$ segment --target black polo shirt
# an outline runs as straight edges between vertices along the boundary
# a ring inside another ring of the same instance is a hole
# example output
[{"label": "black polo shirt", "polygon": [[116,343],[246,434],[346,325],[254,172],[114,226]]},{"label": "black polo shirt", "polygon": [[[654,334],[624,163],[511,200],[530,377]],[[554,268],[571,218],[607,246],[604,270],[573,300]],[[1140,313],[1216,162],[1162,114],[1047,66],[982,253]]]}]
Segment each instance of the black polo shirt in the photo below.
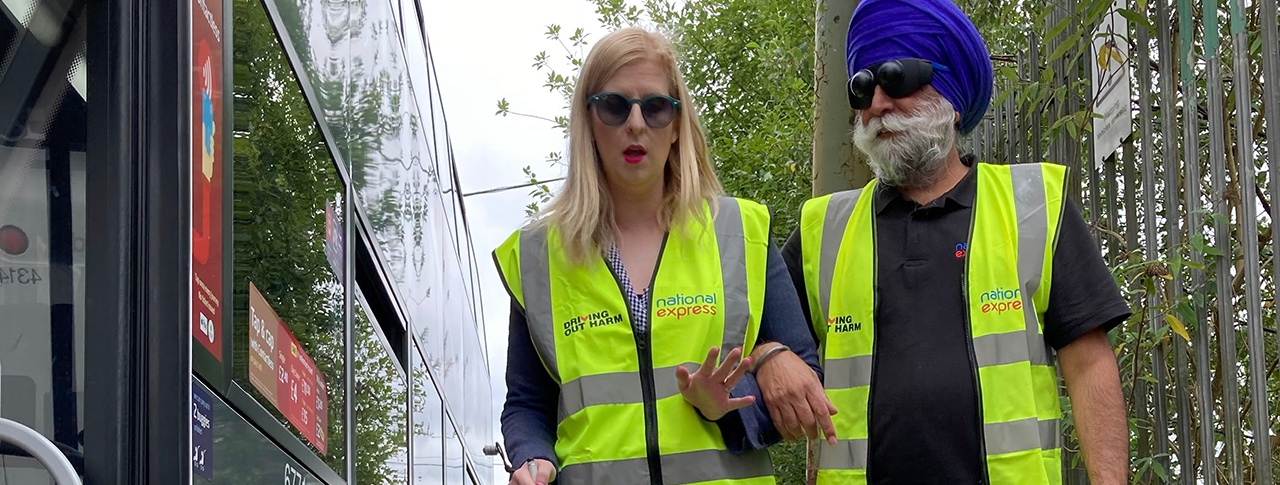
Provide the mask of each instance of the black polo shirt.
[{"label": "black polo shirt", "polygon": [[[900,484],[979,484],[984,479],[984,461],[979,446],[979,416],[974,372],[968,352],[961,281],[964,267],[963,250],[969,234],[972,208],[977,188],[972,156],[963,159],[971,167],[967,176],[946,194],[922,206],[906,198],[896,189],[881,186],[876,195],[879,307],[876,314],[876,347],[872,396],[869,408],[870,483],[877,485]],[[1058,350],[1098,327],[1109,330],[1129,317],[1130,311],[1102,259],[1079,209],[1068,200],[1064,208],[1054,258],[1051,291],[1044,324],[1046,341]],[[804,295],[801,242],[797,231],[788,240],[782,251],[798,291]],[[800,298],[808,317],[808,301]]]}]

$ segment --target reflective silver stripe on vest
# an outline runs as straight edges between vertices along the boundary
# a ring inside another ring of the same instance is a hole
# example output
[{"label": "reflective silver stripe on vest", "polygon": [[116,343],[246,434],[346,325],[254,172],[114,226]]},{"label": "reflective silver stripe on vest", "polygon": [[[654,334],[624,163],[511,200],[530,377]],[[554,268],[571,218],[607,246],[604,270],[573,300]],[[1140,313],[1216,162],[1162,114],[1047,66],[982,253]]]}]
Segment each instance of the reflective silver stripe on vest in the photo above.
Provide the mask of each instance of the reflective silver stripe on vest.
[{"label": "reflective silver stripe on vest", "polygon": [[[560,392],[558,411],[558,421],[562,421],[566,418],[590,406],[609,404],[639,404],[643,402],[639,374],[635,372],[619,372],[583,376],[562,384]],[[675,376],[676,366],[658,368],[654,370],[655,390],[655,400],[661,400],[679,394],[678,382]],[[692,373],[698,370],[700,364],[691,362],[682,365]]]},{"label": "reflective silver stripe on vest", "polygon": [[1029,359],[1033,365],[1052,366],[1051,354],[1040,332],[1034,300],[1034,296],[1040,285],[1047,242],[1049,217],[1044,182],[1043,168],[1038,164],[1010,165],[1018,229],[1018,275],[1021,282],[1023,312],[1026,324],[1026,337],[1029,350]]},{"label": "reflective silver stripe on vest", "polygon": [[1029,360],[1027,330],[1007,333],[984,335],[973,339],[975,357],[982,367],[1005,365],[1018,362],[1025,362]]},{"label": "reflective silver stripe on vest", "polygon": [[867,439],[856,439],[852,440],[838,440],[834,446],[818,441],[819,468],[833,470],[859,470],[867,468],[869,448]]},{"label": "reflective silver stripe on vest", "polygon": [[[772,476],[773,470],[766,450],[757,450],[738,455],[734,455],[726,450],[703,450],[661,456],[664,484],[673,485],[723,480],[739,480],[760,477]],[[624,460],[581,463],[566,466],[558,473],[558,482],[567,485],[629,485],[649,482],[649,469],[646,457]]]},{"label": "reflective silver stripe on vest", "polygon": [[735,455],[726,450],[704,450],[700,451],[661,455],[663,482],[666,485],[688,484],[724,480],[741,480],[759,477],[772,477],[774,472],[767,450],[753,450],[740,455]]},{"label": "reflective silver stripe on vest", "polygon": [[1044,420],[1039,421],[1039,431],[1041,439],[1040,446],[1042,450],[1048,450],[1061,449],[1063,433],[1058,419]]},{"label": "reflective silver stripe on vest", "polygon": [[1059,448],[1062,433],[1060,427],[1059,420],[1039,420],[1034,417],[1022,420],[1000,423],[984,424],[984,431],[987,456],[996,455],[1036,449],[1051,450]]},{"label": "reflective silver stripe on vest", "polygon": [[1035,418],[1029,418],[1023,420],[984,424],[984,431],[986,454],[989,456],[1029,450],[1039,449],[1041,445],[1041,439],[1039,421]]},{"label": "reflective silver stripe on vest", "polygon": [[719,200],[719,209],[714,220],[714,224],[720,258],[720,264],[724,293],[723,303],[725,312],[724,317],[723,337],[720,355],[722,360],[732,349],[744,346],[750,318],[750,305],[746,264],[744,229],[739,201],[730,197],[724,197]]},{"label": "reflective silver stripe on vest", "polygon": [[825,382],[831,382],[835,387],[828,387],[834,389],[839,389],[866,386],[870,386],[873,360],[873,355],[865,355],[848,358],[826,360],[824,367]]},{"label": "reflective silver stripe on vest", "polygon": [[555,337],[550,290],[550,273],[546,226],[541,224],[522,230],[520,236],[520,272],[526,319],[532,341],[553,379],[560,381],[555,350]]},{"label": "reflective silver stripe on vest", "polygon": [[612,404],[642,403],[641,381],[638,372],[620,372],[603,374],[587,375],[562,384],[559,398],[558,421],[561,421],[589,406]]},{"label": "reflective silver stripe on vest", "polygon": [[824,218],[820,252],[819,273],[819,287],[821,310],[821,316],[824,320],[829,317],[832,283],[841,243],[850,219],[860,196],[862,189],[838,192],[830,196]]}]

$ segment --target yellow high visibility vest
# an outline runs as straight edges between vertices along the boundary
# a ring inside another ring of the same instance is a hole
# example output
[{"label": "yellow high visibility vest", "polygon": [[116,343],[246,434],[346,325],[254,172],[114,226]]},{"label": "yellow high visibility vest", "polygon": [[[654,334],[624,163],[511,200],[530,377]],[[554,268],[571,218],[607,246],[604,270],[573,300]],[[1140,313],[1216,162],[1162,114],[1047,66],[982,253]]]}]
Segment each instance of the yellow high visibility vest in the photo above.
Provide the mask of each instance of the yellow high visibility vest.
[{"label": "yellow high visibility vest", "polygon": [[558,228],[538,223],[514,233],[493,254],[507,289],[523,309],[533,343],[546,370],[560,386],[556,449],[559,466],[558,482],[567,485],[634,484],[774,484],[773,471],[766,449],[735,455],[728,451],[716,423],[705,420],[680,395],[674,369],[681,365],[695,371],[711,347],[722,347],[722,355],[739,346],[748,354],[756,341],[763,304],[770,216],[764,206],[748,201],[722,197],[716,210],[704,205],[705,224],[693,219],[667,234],[650,289],[649,340],[634,335],[623,290],[603,258],[597,256],[584,265],[572,264],[562,250]]},{"label": "yellow high visibility vest", "polygon": [[[1059,397],[1053,352],[1043,339],[1043,317],[1049,299],[1053,254],[1062,209],[1065,167],[1049,164],[977,165],[977,187],[961,289],[967,309],[970,356],[975,367],[981,424],[980,433],[989,485],[1061,485],[1061,441]],[[813,324],[821,342],[827,395],[841,412],[832,418],[840,441],[836,446],[821,445],[818,484],[867,484],[869,463],[868,412],[875,345],[876,269],[875,180],[864,188],[809,200],[802,208],[801,227],[804,278]]]}]

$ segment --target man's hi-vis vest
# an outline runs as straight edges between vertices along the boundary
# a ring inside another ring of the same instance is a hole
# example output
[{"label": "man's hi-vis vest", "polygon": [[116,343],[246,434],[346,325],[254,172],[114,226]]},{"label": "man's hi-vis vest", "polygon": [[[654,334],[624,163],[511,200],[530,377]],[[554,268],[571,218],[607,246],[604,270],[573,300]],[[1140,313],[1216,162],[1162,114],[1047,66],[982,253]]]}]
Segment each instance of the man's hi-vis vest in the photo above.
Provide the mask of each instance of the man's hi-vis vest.
[{"label": "man's hi-vis vest", "polygon": [[704,206],[705,222],[691,220],[666,236],[650,287],[649,332],[634,333],[621,285],[600,256],[581,266],[570,262],[562,249],[559,229],[549,224],[535,224],[512,235],[493,254],[508,291],[523,308],[533,343],[547,371],[560,386],[555,450],[559,461],[558,483],[566,485],[638,484],[774,484],[772,465],[765,449],[738,455],[729,453],[716,423],[705,420],[680,395],[674,369],[681,365],[695,371],[713,346],[723,348],[721,356],[740,346],[748,354],[756,341],[764,299],[769,220],[767,208],[752,202],[723,197],[713,218],[710,204]]},{"label": "man's hi-vis vest", "polygon": [[[958,248],[967,265],[958,289],[967,303],[968,350],[976,376],[980,423],[956,423],[978,427],[985,466],[987,485],[1061,485],[1061,440],[1059,399],[1054,357],[1043,336],[1043,317],[1049,298],[1053,250],[1062,209],[1065,167],[1047,164],[977,165],[977,189],[967,247]],[[821,445],[818,484],[867,484],[869,457],[868,436],[868,405],[873,388],[876,304],[882,296],[876,290],[875,180],[862,189],[838,193],[808,201],[802,208],[801,228],[804,280],[814,325],[823,349],[826,393],[840,412],[832,418],[840,440],[836,446]]]}]

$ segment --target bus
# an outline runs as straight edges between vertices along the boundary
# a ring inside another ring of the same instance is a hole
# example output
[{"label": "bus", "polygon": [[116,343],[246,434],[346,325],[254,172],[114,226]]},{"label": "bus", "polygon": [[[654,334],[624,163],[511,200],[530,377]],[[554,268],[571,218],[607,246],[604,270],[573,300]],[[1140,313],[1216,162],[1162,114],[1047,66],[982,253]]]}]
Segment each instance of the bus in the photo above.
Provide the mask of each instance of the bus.
[{"label": "bus", "polygon": [[0,484],[491,484],[498,454],[476,262],[447,123],[420,0],[189,0],[0,0],[0,365]]}]

